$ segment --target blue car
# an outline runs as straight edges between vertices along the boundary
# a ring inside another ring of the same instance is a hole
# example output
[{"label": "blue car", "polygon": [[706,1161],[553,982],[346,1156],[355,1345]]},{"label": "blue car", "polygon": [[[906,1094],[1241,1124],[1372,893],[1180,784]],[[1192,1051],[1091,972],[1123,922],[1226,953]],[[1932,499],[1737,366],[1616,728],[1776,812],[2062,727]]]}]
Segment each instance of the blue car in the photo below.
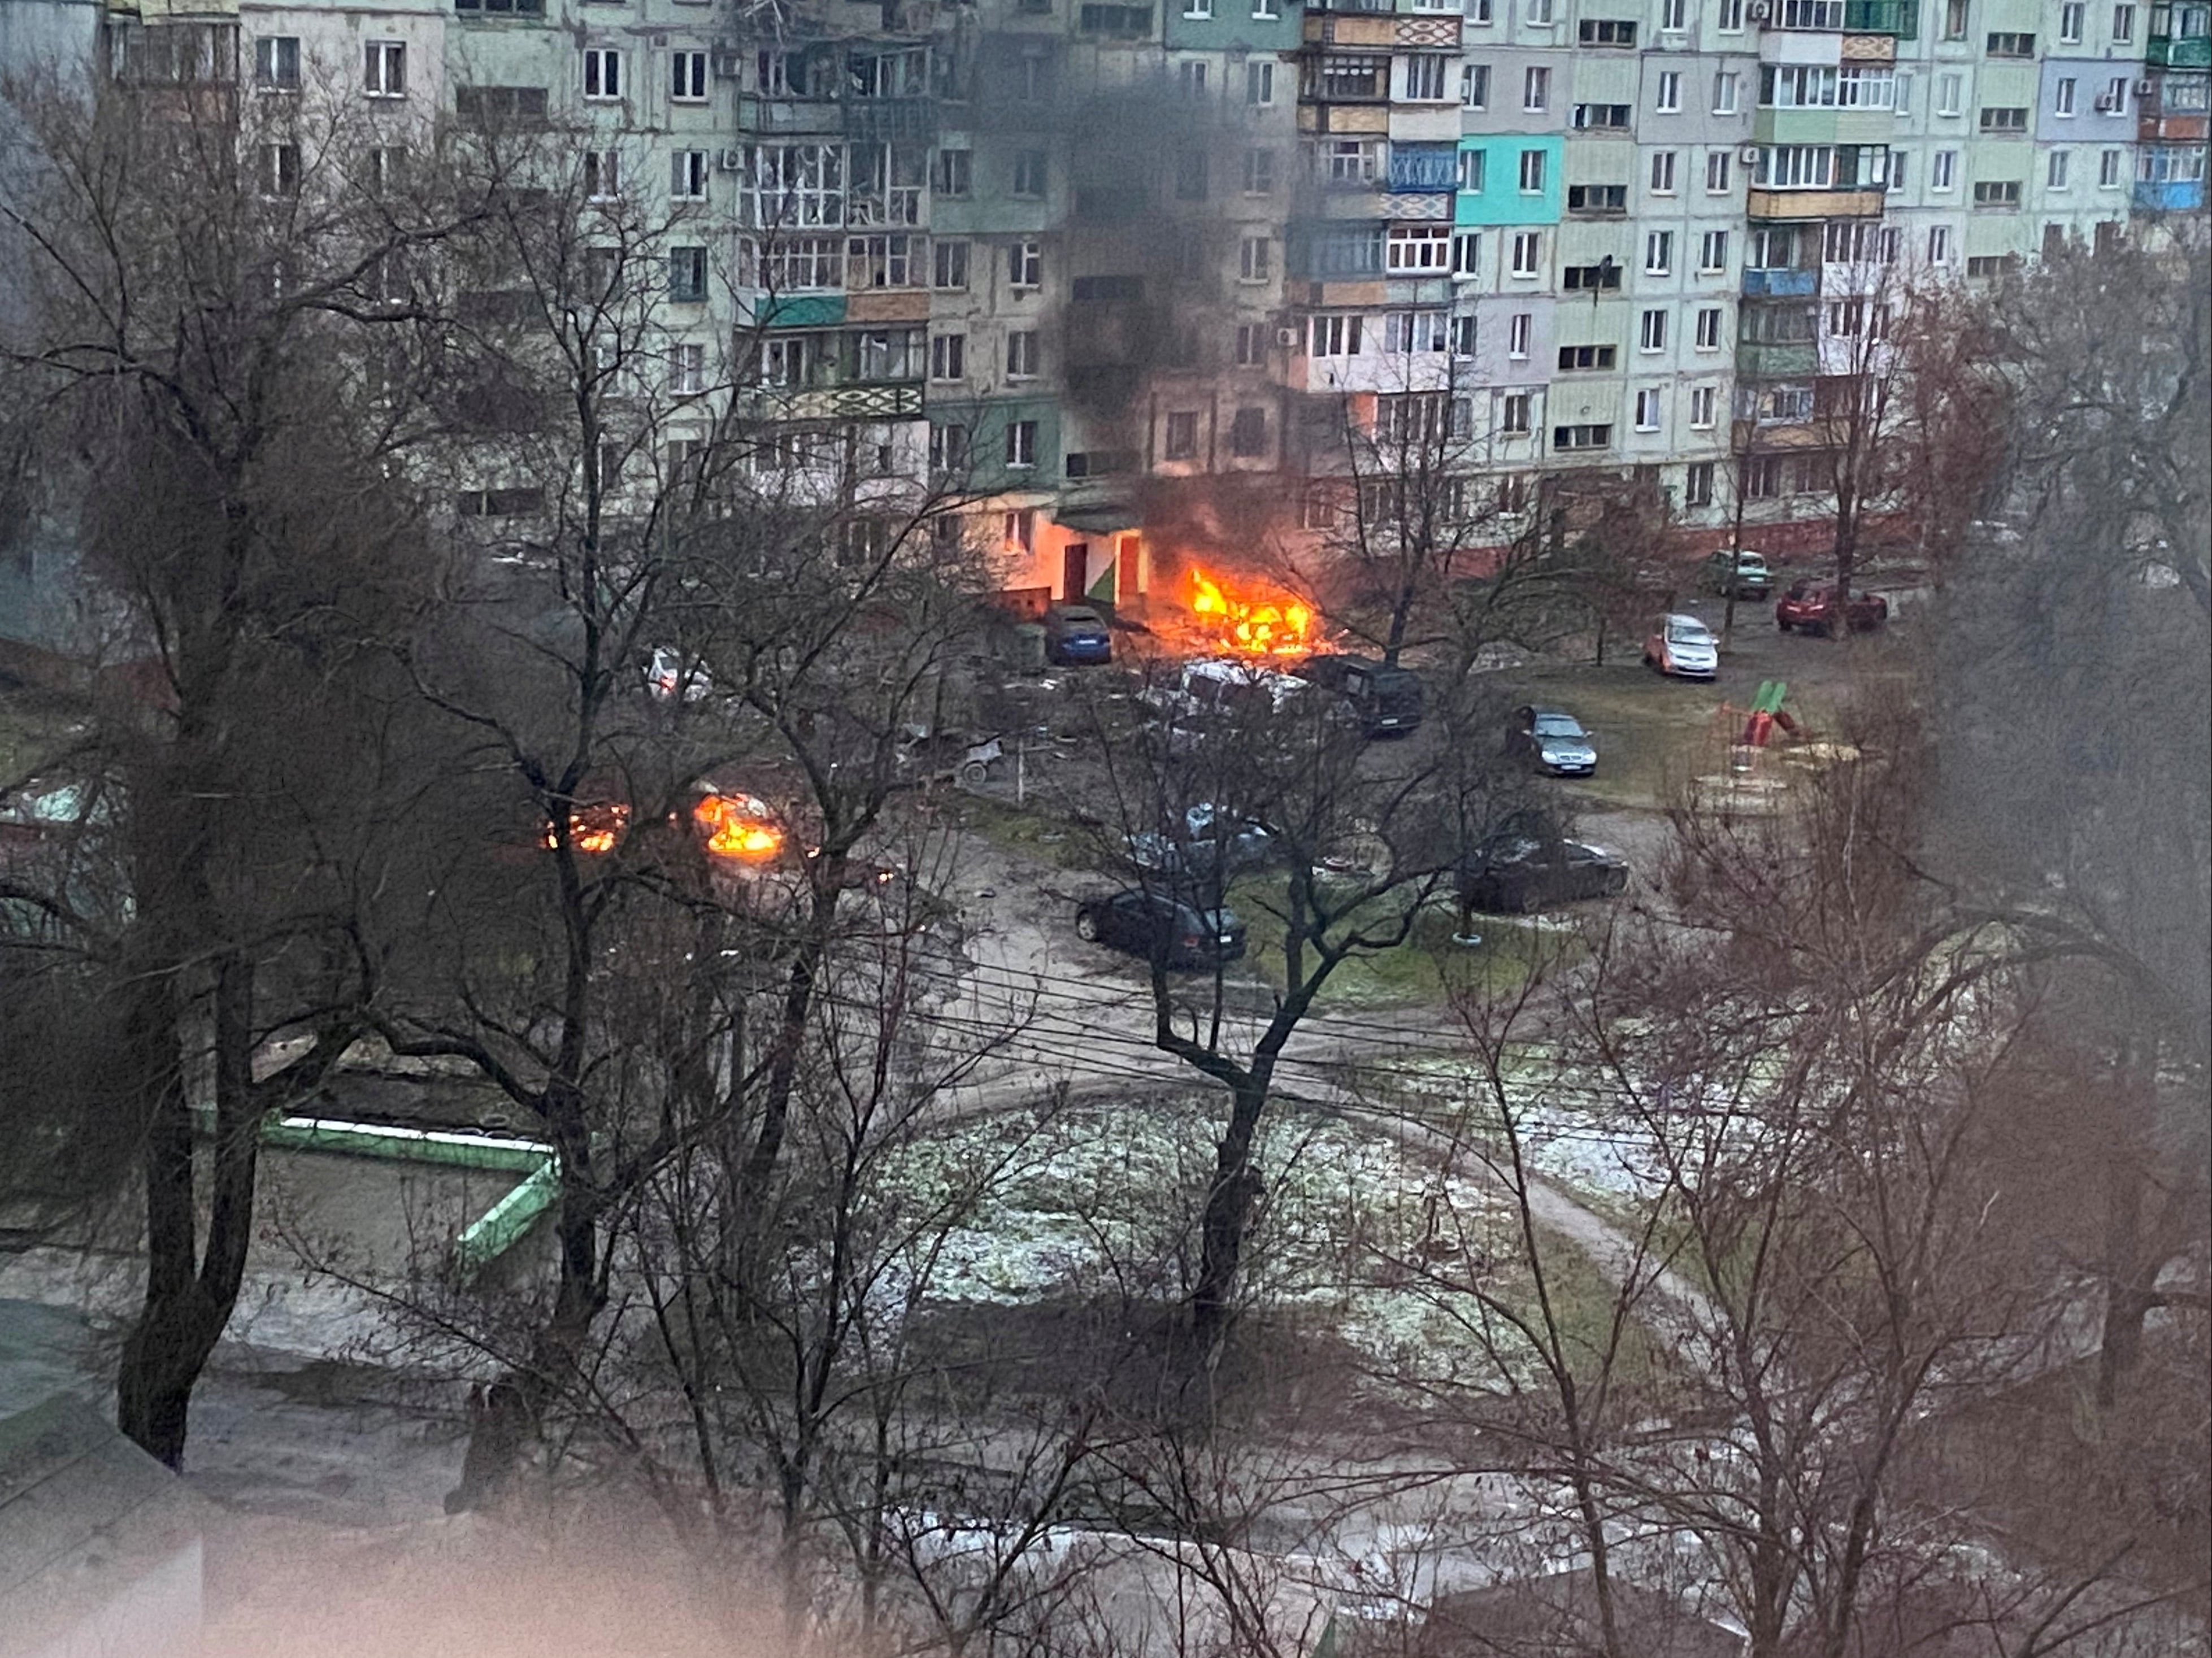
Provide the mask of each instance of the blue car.
[{"label": "blue car", "polygon": [[1086,606],[1060,604],[1048,606],[1043,618],[1047,657],[1054,663],[1066,665],[1105,664],[1112,660],[1112,645],[1107,625],[1098,612]]}]

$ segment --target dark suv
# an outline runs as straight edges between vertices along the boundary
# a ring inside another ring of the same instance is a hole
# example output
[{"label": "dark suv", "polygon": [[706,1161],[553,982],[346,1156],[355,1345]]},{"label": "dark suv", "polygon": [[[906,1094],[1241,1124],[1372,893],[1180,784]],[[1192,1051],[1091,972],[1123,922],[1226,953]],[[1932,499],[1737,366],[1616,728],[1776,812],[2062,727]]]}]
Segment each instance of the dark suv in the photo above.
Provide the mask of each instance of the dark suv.
[{"label": "dark suv", "polygon": [[1483,842],[1458,871],[1458,896],[1464,910],[1492,913],[1528,913],[1567,902],[1618,895],[1626,889],[1627,865],[1610,851],[1565,838],[1547,818],[1532,816],[1515,819]]},{"label": "dark suv", "polygon": [[1360,719],[1367,737],[1409,734],[1421,725],[1425,697],[1419,677],[1411,669],[1388,665],[1353,654],[1324,653],[1311,657],[1293,671],[1300,678],[1347,698]]},{"label": "dark suv", "polygon": [[1246,924],[1226,907],[1202,910],[1167,893],[1128,888],[1110,896],[1085,901],[1077,909],[1075,925],[1079,938],[1130,952],[1169,968],[1204,967],[1236,961],[1245,953]]}]

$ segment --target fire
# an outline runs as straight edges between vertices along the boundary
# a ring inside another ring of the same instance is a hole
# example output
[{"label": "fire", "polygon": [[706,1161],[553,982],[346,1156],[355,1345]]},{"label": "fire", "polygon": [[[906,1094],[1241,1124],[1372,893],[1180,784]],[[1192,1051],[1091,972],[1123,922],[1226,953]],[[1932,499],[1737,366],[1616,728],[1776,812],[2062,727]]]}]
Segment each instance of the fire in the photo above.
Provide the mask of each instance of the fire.
[{"label": "fire", "polygon": [[765,804],[751,795],[708,793],[691,808],[694,822],[707,832],[705,848],[713,855],[756,862],[775,856],[781,848],[786,836],[770,820]]},{"label": "fire", "polygon": [[[586,854],[604,854],[613,851],[626,829],[630,816],[628,805],[618,803],[597,803],[573,807],[568,816],[568,838],[573,849]],[[557,845],[556,830],[550,823],[544,833],[544,846],[551,850]]]},{"label": "fire", "polygon": [[1258,655],[1303,655],[1310,647],[1310,636],[1314,618],[1310,607],[1286,592],[1249,598],[1225,593],[1218,582],[1195,568],[1191,571],[1192,595],[1190,604],[1194,615],[1212,627],[1219,647],[1230,653]]}]

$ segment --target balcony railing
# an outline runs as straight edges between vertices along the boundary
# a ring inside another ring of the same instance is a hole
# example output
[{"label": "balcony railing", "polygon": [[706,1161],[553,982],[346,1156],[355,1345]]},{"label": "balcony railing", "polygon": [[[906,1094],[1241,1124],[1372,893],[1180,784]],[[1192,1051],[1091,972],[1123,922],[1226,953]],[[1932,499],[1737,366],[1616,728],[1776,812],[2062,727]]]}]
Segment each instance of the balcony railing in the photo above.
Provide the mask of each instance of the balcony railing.
[{"label": "balcony railing", "polygon": [[1817,291],[1820,272],[1812,269],[1747,269],[1743,271],[1741,292],[1746,297],[1809,297]]},{"label": "balcony railing", "polygon": [[2172,179],[2163,181],[2137,181],[2133,187],[2133,203],[2137,211],[2166,212],[2193,210],[2202,206],[2204,197],[2204,185],[2203,179]]},{"label": "balcony railing", "polygon": [[1459,150],[1453,145],[1421,146],[1394,145],[1389,158],[1388,188],[1393,193],[1448,193],[1457,190]]},{"label": "balcony railing", "polygon": [[1739,375],[1759,380],[1802,379],[1818,373],[1818,347],[1813,343],[1771,343],[1740,340],[1736,349],[1736,368]]},{"label": "balcony railing", "polygon": [[2154,34],[2147,38],[2145,54],[2146,64],[2174,68],[2212,68],[2212,36],[2200,35],[2165,36]]}]

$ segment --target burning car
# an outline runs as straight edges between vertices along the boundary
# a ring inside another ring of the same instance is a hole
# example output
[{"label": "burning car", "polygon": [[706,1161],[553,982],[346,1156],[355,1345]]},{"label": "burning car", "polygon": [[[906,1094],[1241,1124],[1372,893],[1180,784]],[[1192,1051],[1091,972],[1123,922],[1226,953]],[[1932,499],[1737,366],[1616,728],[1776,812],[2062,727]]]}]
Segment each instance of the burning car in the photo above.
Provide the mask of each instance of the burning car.
[{"label": "burning car", "polygon": [[1290,591],[1261,579],[1231,582],[1194,568],[1189,573],[1189,631],[1197,647],[1211,654],[1231,657],[1303,657],[1316,645],[1316,614],[1310,604]]}]

